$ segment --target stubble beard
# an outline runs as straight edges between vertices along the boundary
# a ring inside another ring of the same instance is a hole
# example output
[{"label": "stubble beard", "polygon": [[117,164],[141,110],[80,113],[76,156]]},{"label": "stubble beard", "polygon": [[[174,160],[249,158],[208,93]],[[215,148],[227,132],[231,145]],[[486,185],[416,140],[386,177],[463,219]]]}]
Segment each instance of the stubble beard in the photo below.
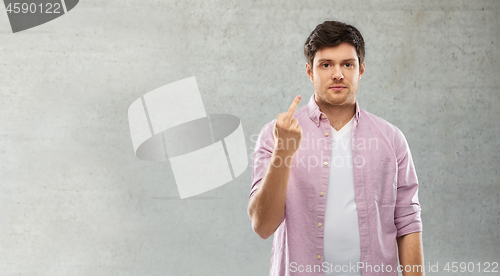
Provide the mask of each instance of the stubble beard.
[{"label": "stubble beard", "polygon": [[336,107],[348,105],[356,103],[355,102],[355,92],[352,91],[352,87],[348,85],[343,84],[341,84],[346,86],[347,87],[343,90],[348,90],[346,91],[341,91],[341,92],[340,96],[337,92],[333,91],[330,91],[327,86],[323,90],[322,97],[320,97],[320,100],[324,106],[329,107]]}]

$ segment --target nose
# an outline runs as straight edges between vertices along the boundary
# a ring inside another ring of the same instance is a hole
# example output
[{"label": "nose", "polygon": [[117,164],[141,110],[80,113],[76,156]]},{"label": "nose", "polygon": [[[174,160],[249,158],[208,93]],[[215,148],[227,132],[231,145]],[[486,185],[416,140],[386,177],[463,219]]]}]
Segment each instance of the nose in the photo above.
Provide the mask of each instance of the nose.
[{"label": "nose", "polygon": [[343,80],[344,78],[341,68],[339,66],[335,66],[334,69],[332,77],[332,79],[337,80]]}]

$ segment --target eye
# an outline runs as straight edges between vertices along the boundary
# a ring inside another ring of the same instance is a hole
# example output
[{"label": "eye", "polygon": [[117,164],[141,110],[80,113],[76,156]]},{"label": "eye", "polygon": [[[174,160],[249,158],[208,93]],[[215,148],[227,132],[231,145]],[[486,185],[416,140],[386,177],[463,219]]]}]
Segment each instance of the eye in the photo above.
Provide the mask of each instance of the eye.
[{"label": "eye", "polygon": [[344,65],[348,68],[352,67],[353,65],[351,63],[347,63]]},{"label": "eye", "polygon": [[326,63],[321,65],[323,68],[327,68],[331,66],[330,65]]}]

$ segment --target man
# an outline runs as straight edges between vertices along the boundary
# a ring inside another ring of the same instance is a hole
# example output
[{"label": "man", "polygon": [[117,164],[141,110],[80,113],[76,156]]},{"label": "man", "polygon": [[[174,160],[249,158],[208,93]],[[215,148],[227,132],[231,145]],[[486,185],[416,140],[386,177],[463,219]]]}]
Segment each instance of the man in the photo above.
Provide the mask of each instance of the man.
[{"label": "man", "polygon": [[[248,211],[254,231],[265,240],[274,233],[270,270],[270,275],[396,275],[399,270],[405,275],[423,275],[423,254],[422,250],[420,208],[417,195],[418,183],[410,150],[403,134],[399,129],[386,121],[359,108],[356,96],[359,81],[365,71],[363,38],[356,28],[337,21],[326,21],[316,27],[305,43],[306,72],[314,87],[314,93],[306,106],[296,109],[302,97],[296,96],[287,112],[279,114],[276,119],[264,126],[257,141],[253,159],[252,186],[249,199]],[[399,251],[400,265],[396,262]]]}]

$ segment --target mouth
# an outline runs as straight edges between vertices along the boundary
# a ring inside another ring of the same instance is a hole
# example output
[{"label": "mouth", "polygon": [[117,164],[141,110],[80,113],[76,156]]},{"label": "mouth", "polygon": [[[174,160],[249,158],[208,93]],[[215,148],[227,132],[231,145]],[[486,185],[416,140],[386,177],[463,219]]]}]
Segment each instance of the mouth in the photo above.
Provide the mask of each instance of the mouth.
[{"label": "mouth", "polygon": [[347,87],[339,85],[336,85],[328,88],[335,91],[339,91]]}]

